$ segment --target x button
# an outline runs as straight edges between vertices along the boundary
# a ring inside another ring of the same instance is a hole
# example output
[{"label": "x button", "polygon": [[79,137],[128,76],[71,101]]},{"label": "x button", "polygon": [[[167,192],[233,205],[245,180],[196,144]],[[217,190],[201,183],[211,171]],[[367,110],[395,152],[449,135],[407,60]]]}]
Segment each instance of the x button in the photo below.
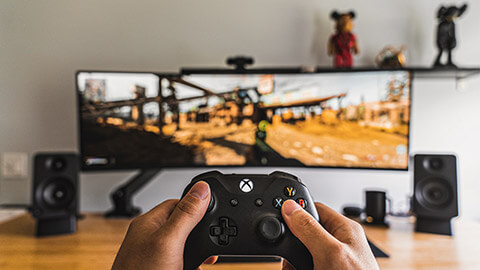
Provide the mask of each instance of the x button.
[{"label": "x button", "polygon": [[275,208],[281,208],[283,203],[283,199],[280,197],[276,197],[275,199],[274,197],[273,204]]}]

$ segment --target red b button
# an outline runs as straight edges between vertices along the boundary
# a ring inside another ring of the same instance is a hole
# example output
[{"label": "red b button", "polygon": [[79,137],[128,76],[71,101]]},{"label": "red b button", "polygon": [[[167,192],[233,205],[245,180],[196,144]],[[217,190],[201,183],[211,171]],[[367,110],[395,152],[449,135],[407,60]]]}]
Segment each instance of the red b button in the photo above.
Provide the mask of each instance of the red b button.
[{"label": "red b button", "polygon": [[302,198],[299,198],[295,201],[303,208],[305,208],[307,204],[307,201]]}]

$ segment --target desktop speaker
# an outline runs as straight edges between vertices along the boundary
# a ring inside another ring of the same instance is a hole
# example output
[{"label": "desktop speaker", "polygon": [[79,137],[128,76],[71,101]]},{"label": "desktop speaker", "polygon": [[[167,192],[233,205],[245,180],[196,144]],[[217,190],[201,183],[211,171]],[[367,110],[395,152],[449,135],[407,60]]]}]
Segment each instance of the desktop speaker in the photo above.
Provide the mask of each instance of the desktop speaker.
[{"label": "desktop speaker", "polygon": [[37,236],[42,236],[72,233],[76,231],[76,222],[78,210],[78,175],[79,161],[77,155],[73,153],[41,153],[35,155],[34,160],[32,203],[31,211],[37,222],[36,232]]},{"label": "desktop speaker", "polygon": [[423,232],[447,235],[452,235],[451,224],[451,218],[458,216],[457,177],[457,163],[455,155],[427,155],[419,154],[414,156],[414,193],[412,203],[412,209],[416,216],[416,231]]}]

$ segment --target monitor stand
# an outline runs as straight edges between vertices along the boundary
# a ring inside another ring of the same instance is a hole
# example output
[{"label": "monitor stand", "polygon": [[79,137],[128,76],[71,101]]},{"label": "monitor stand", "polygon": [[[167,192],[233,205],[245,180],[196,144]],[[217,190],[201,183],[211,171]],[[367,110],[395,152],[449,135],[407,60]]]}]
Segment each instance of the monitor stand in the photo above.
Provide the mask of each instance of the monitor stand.
[{"label": "monitor stand", "polygon": [[134,206],[132,200],[134,195],[146,184],[154,178],[162,169],[149,169],[147,170],[142,170],[137,174],[126,182],[114,190],[110,195],[111,200],[113,204],[113,208],[105,214],[105,217],[110,218],[131,218],[141,213],[141,209]]}]

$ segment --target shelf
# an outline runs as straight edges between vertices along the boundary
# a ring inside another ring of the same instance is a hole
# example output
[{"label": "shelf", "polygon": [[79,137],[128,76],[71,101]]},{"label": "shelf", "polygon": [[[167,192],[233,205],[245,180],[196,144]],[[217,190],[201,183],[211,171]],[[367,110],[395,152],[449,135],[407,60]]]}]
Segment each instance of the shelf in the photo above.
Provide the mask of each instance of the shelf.
[{"label": "shelf", "polygon": [[316,67],[280,67],[282,68],[274,67],[270,68],[266,67],[260,68],[248,68],[245,70],[240,70],[225,68],[209,68],[205,69],[199,68],[185,68],[181,70],[182,74],[242,74],[257,74],[274,73],[278,74],[295,73],[322,73],[357,72],[380,71],[399,71],[401,70],[410,71],[414,73],[415,78],[429,78],[436,79],[453,78],[458,80],[463,79],[480,74],[480,67],[457,68],[443,67],[431,68],[433,67],[416,67],[394,68],[361,67],[349,68]]},{"label": "shelf", "polygon": [[473,67],[465,68],[437,67],[438,68],[428,67],[416,67],[394,68],[387,68],[385,69],[373,67],[362,67],[349,69],[345,68],[325,68],[319,67],[314,71],[320,73],[343,72],[351,72],[374,71],[397,71],[401,70],[410,71],[414,73],[415,78],[432,78],[434,79],[453,78],[458,80],[468,78],[468,77],[480,74],[480,68],[471,68]]},{"label": "shelf", "polygon": [[415,74],[415,78],[431,78],[435,79],[448,78],[454,78],[458,80],[467,78],[476,75],[480,74],[480,68],[451,68],[441,67],[439,68],[413,68],[412,70]]}]

